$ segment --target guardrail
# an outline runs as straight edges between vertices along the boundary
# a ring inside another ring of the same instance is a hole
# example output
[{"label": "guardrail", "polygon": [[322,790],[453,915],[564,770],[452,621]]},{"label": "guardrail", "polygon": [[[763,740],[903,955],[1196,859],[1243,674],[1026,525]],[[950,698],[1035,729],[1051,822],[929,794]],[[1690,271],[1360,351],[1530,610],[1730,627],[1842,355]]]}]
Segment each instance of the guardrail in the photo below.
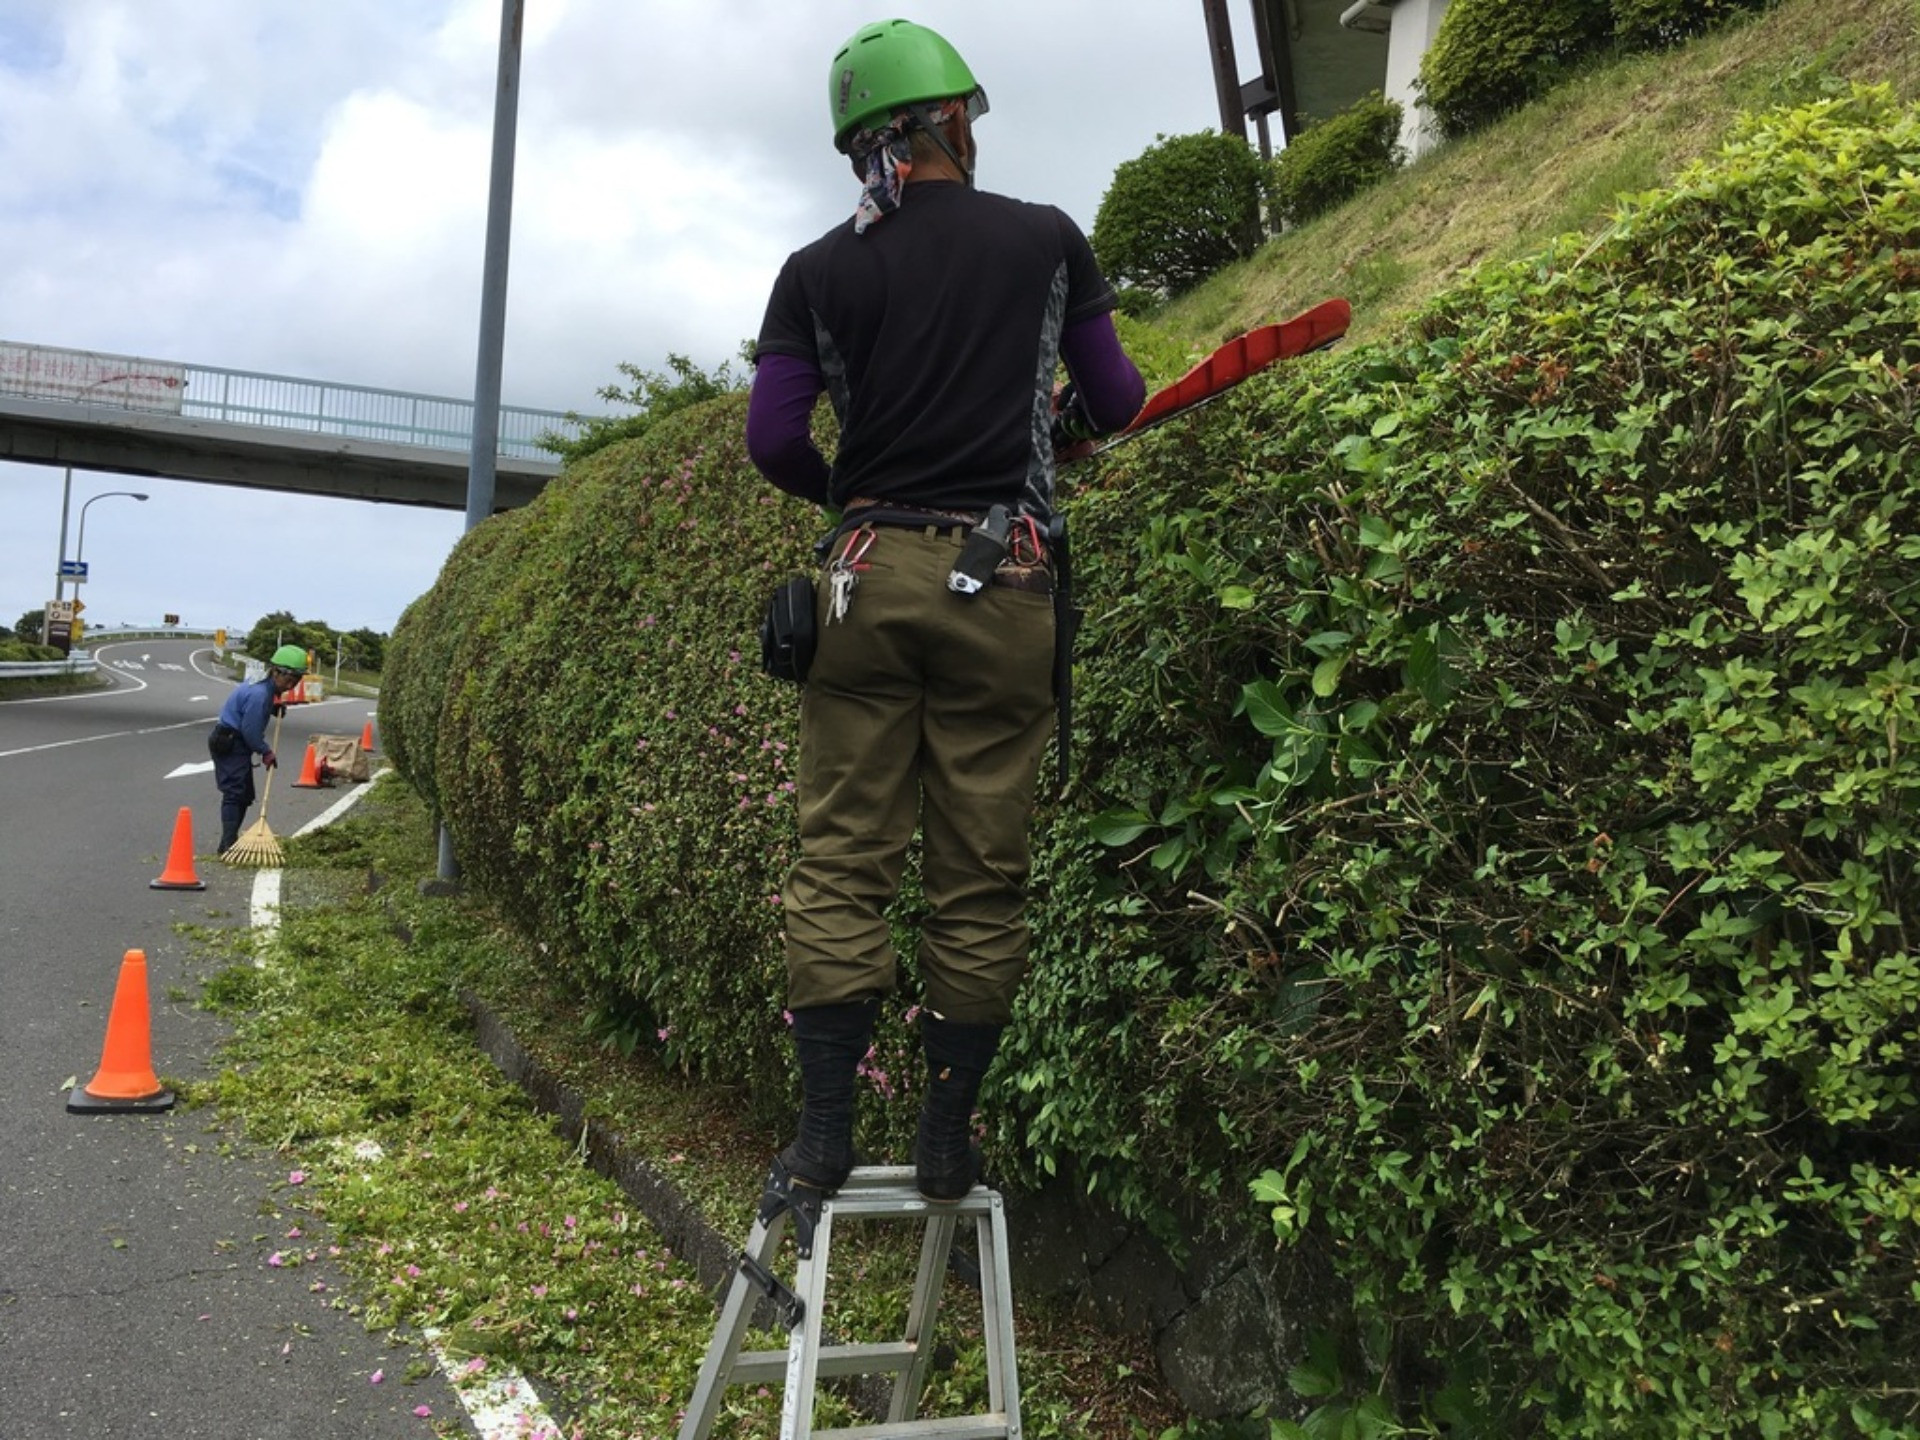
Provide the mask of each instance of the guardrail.
[{"label": "guardrail", "polygon": [[[110,628],[88,626],[86,634],[94,644],[139,639],[212,639],[218,631],[212,628],[182,627],[122,627]],[[229,634],[236,633],[229,628]]]},{"label": "guardrail", "polygon": [[34,661],[0,662],[0,680],[50,677],[85,673],[98,667],[90,651],[75,650],[62,661]]}]

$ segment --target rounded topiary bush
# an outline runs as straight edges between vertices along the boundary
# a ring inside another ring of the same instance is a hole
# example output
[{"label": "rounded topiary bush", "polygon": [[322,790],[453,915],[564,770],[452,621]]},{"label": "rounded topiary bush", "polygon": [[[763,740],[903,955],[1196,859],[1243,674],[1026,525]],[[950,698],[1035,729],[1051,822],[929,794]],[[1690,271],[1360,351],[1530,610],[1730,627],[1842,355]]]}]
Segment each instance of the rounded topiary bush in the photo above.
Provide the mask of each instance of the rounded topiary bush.
[{"label": "rounded topiary bush", "polygon": [[1612,19],[1605,0],[1536,0],[1526,4],[1509,0],[1453,0],[1420,64],[1418,90],[1441,133],[1454,138],[1481,128],[1556,85],[1572,67],[1604,48],[1611,39]]},{"label": "rounded topiary bush", "polygon": [[1090,239],[1105,276],[1116,285],[1138,287],[1165,296],[1181,294],[1235,260],[1252,254],[1263,239],[1261,217],[1262,161],[1243,139],[1214,131],[1160,139],[1140,155],[1118,166],[1099,207]]},{"label": "rounded topiary bush", "polygon": [[1287,225],[1299,225],[1337,206],[1394,173],[1406,156],[1400,141],[1403,107],[1376,92],[1335,116],[1307,128],[1273,160],[1271,194],[1275,214]]}]

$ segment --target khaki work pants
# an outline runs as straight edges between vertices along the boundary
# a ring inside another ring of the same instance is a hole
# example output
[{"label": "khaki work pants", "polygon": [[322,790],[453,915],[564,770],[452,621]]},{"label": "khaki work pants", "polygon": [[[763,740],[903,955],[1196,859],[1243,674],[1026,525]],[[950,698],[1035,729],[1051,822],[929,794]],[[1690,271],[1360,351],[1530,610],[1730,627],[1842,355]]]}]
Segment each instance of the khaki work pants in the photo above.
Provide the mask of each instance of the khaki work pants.
[{"label": "khaki work pants", "polygon": [[784,887],[790,1009],[845,1002],[889,992],[896,982],[897,959],[883,910],[896,894],[917,821],[921,831],[926,916],[919,945],[919,972],[927,1005],[956,1023],[1005,1024],[1028,958],[1025,889],[1030,867],[1028,834],[1039,765],[1052,722],[1053,619],[1050,596],[993,585],[967,598],[948,591],[945,579],[963,543],[959,530],[881,528],[876,534],[845,618],[829,621],[830,585],[817,586],[819,643],[802,699],[798,787],[801,854]]}]

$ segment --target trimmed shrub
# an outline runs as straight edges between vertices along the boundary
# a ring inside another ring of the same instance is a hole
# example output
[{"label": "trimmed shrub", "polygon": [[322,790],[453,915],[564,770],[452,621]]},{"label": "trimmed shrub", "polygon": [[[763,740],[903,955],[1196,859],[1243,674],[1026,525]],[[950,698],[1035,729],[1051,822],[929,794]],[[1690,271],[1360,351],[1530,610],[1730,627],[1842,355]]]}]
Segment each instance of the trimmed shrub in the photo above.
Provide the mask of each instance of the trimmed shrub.
[{"label": "trimmed shrub", "polygon": [[1277,217],[1286,225],[1299,225],[1335,207],[1389,176],[1406,160],[1400,137],[1403,107],[1376,92],[1336,115],[1307,129],[1272,162],[1271,198]]},{"label": "trimmed shrub", "polygon": [[1417,89],[1443,135],[1458,137],[1478,129],[1552,88],[1574,67],[1609,44],[1613,21],[1606,0],[1453,0],[1421,64]]},{"label": "trimmed shrub", "polygon": [[1083,793],[1108,800],[1090,828],[1049,832],[1042,948],[1008,1055],[1039,1155],[1094,1155],[1100,1184],[1126,1200],[1151,1175],[1195,1192],[1230,1185],[1244,1156],[1269,1155],[1255,1191],[1283,1244],[1328,1240],[1361,1310],[1448,1364],[1487,1373],[1476,1435],[1920,1435],[1908,1357],[1920,1346],[1920,989],[1919,758],[1904,738],[1919,723],[1920,337],[1920,120],[1878,99],[1817,104],[1744,127],[1717,163],[1627,207],[1613,233],[1481,274],[1427,312],[1405,341],[1250,383],[1203,424],[1142,443],[1077,514],[1098,631],[1082,669]]},{"label": "trimmed shrub", "polygon": [[1263,164],[1244,139],[1213,131],[1160,139],[1139,156],[1118,166],[1099,207],[1090,240],[1106,277],[1117,286],[1138,286],[1166,297],[1184,292],[1235,260],[1252,254],[1263,238],[1260,211]]},{"label": "trimmed shrub", "polygon": [[0,640],[0,661],[19,662],[55,661],[65,658],[63,653],[58,647],[20,640]]},{"label": "trimmed shrub", "polygon": [[1765,9],[1772,0],[1611,0],[1616,38],[1625,46],[1638,49],[1666,48],[1706,32],[1741,14]]},{"label": "trimmed shrub", "polygon": [[[1910,1358],[1920,1347],[1920,884],[1920,659],[1920,464],[1920,119],[1875,91],[1746,124],[1716,162],[1626,206],[1607,233],[1472,276],[1394,340],[1276,367],[1201,414],[1116,451],[1070,500],[1088,610],[1078,681],[1075,785],[1038,817],[1034,962],[984,1108],[997,1172],[1019,1181],[1063,1173],[1176,1239],[1184,1226],[1246,1219],[1248,1185],[1281,1244],[1326,1246],[1365,1316],[1426,1364],[1380,1377],[1414,1424],[1430,1379],[1476,1435],[1920,1435]],[[399,629],[380,721],[391,752],[451,819],[465,869],[581,983],[624,1003],[673,1064],[745,1089],[768,1115],[790,1105],[775,889],[794,843],[785,783],[796,705],[744,655],[767,588],[804,558],[816,518],[755,480],[743,455],[741,398],[724,397],[574,467],[533,506],[473,531]],[[917,1099],[896,1073],[906,1034],[890,1019],[862,1123],[895,1156]]]},{"label": "trimmed shrub", "polygon": [[449,820],[463,873],[551,950],[575,982],[651,1036],[686,1073],[729,1082],[758,1081],[769,1112],[785,1107],[784,973],[777,894],[793,851],[792,759],[798,692],[760,674],[756,634],[762,606],[775,581],[805,563],[819,513],[766,487],[744,457],[744,391],[658,417],[641,439],[613,445],[569,467],[530,507],[488,520],[461,540],[435,588],[406,612],[392,642],[379,719],[393,760]]}]

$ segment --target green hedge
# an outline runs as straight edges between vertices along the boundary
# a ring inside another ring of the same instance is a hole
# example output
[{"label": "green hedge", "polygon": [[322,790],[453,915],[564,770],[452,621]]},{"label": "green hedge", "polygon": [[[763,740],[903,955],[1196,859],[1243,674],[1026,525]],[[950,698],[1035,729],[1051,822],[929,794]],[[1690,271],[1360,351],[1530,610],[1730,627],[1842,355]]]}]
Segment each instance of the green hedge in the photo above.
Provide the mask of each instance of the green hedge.
[{"label": "green hedge", "polygon": [[[1058,1170],[1171,1234],[1197,1214],[1270,1216],[1279,1241],[1327,1240],[1364,1316],[1392,1325],[1405,1366],[1373,1380],[1417,1424],[1429,1382],[1478,1376],[1470,1434],[1920,1435],[1910,1371],[1920,1317],[1920,976],[1916,830],[1920,520],[1920,122],[1875,91],[1767,118],[1667,194],[1634,200],[1607,235],[1474,276],[1392,342],[1278,368],[1204,414],[1117,451],[1071,501],[1087,596],[1073,792],[1039,816],[1033,970],[986,1105],[1000,1173],[1032,1180]],[[815,521],[749,473],[737,396],[685,414],[576,468],[530,509],[475,531],[396,633],[380,722],[391,753],[451,819],[465,867],[568,973],[627,1010],[689,1072],[744,1084],[769,1115],[790,1105],[774,892],[791,852],[793,695],[756,674],[749,640],[764,591],[803,556]],[[907,994],[891,1010],[864,1119],[868,1144],[897,1147],[915,1098],[898,1080]]]},{"label": "green hedge", "polygon": [[39,662],[65,659],[65,653],[57,647],[26,641],[0,640],[0,661],[11,662]]}]

